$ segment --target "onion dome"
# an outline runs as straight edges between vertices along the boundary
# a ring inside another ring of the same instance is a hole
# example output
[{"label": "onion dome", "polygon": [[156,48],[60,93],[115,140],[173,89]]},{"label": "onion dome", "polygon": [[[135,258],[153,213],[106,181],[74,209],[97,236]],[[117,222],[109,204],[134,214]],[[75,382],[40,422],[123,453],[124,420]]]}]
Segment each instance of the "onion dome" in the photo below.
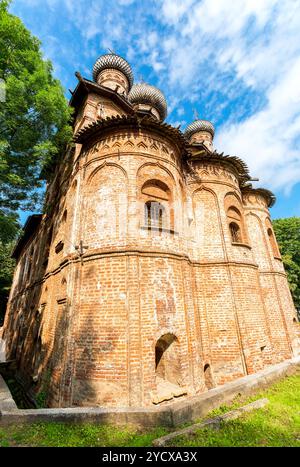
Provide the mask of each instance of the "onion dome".
[{"label": "onion dome", "polygon": [[128,99],[131,104],[143,104],[148,105],[156,109],[159,115],[161,120],[164,120],[167,115],[167,103],[165,98],[162,92],[157,88],[151,85],[144,83],[134,84],[128,95]]},{"label": "onion dome", "polygon": [[214,137],[215,130],[213,125],[211,122],[204,120],[197,119],[187,126],[187,127],[184,133],[187,138],[190,138],[194,133],[203,132],[207,132],[211,134],[212,138]]},{"label": "onion dome", "polygon": [[132,87],[134,79],[133,73],[130,65],[125,59],[118,55],[113,53],[111,53],[100,56],[95,63],[93,69],[93,78],[97,83],[97,78],[99,74],[104,70],[109,69],[115,69],[121,71],[126,77],[128,81],[129,85],[129,89]]}]

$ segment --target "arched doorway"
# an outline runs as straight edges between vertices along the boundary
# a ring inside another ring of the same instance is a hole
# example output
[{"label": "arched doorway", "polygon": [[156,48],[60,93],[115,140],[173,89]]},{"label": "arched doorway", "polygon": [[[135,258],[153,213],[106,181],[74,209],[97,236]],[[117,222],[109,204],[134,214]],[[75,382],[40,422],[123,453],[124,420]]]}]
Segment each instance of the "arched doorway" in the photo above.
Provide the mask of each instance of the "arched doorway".
[{"label": "arched doorway", "polygon": [[214,388],[215,385],[214,384],[213,378],[210,365],[209,364],[205,364],[204,369],[204,375],[205,383],[206,387],[208,390]]},{"label": "arched doorway", "polygon": [[157,342],[155,348],[155,364],[156,376],[164,380],[177,385],[181,385],[181,367],[179,347],[178,338],[173,334],[169,333],[160,337]]},{"label": "arched doorway", "polygon": [[156,343],[155,348],[155,364],[156,386],[156,394],[152,400],[152,402],[156,404],[176,398],[187,394],[187,389],[183,384],[183,378],[181,366],[180,349],[179,343],[177,338],[174,334],[168,333],[160,337]]}]

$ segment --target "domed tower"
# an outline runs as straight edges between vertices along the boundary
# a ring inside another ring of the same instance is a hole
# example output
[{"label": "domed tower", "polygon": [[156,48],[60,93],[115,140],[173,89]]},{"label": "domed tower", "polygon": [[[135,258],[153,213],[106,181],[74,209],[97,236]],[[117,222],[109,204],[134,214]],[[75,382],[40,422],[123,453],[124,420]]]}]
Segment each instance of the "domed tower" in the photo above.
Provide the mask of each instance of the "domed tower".
[{"label": "domed tower", "polygon": [[133,74],[131,67],[127,61],[122,57],[114,53],[110,53],[105,55],[100,56],[95,63],[93,69],[93,78],[95,82],[102,86],[112,89],[120,94],[127,95],[131,88],[133,84],[134,79]]},{"label": "domed tower", "polygon": [[213,146],[213,140],[215,131],[212,123],[208,121],[204,120],[196,119],[192,123],[188,125],[185,131],[185,135],[191,144],[194,143],[204,143],[208,149],[212,150]]},{"label": "domed tower", "polygon": [[140,83],[133,86],[129,93],[128,98],[129,102],[133,105],[134,109],[147,114],[151,115],[157,119],[157,120],[162,121],[166,118],[167,114],[167,105],[166,100],[163,94],[160,90],[153,86],[145,83]]},{"label": "domed tower", "polygon": [[[127,61],[122,57],[113,53],[100,56],[95,63],[93,69],[93,81],[83,78],[79,72],[74,73],[78,80],[78,84],[72,95],[70,104],[74,109],[74,132],[76,133],[97,120],[120,115],[126,115],[135,113],[127,98],[128,93],[132,87],[134,79],[131,67]],[[78,154],[79,144],[76,151],[76,157]]]}]

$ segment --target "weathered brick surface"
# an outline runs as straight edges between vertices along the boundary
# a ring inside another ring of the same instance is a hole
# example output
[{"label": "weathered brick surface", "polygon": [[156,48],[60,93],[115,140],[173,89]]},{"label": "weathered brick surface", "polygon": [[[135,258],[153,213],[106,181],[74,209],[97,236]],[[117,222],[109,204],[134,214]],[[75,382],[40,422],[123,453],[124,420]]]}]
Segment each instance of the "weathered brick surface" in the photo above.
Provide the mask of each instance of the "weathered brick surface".
[{"label": "weathered brick surface", "polygon": [[[48,391],[48,406],[150,406],[157,397],[158,377],[186,389],[189,397],[289,358],[297,353],[295,312],[282,263],[269,236],[269,213],[266,199],[254,190],[241,191],[237,170],[220,156],[219,160],[190,156],[187,165],[177,143],[167,135],[166,130],[129,125],[120,127],[116,124],[92,136],[89,141],[66,153],[47,192],[48,215],[44,215],[37,231],[33,233],[18,259],[4,327],[8,358],[17,359],[19,373],[35,392]],[[90,92],[78,112],[75,131],[96,119],[125,114],[116,104]],[[151,200],[159,204],[162,225],[154,231],[150,229],[144,206]],[[233,241],[229,224],[233,220],[240,228],[239,241]]]}]

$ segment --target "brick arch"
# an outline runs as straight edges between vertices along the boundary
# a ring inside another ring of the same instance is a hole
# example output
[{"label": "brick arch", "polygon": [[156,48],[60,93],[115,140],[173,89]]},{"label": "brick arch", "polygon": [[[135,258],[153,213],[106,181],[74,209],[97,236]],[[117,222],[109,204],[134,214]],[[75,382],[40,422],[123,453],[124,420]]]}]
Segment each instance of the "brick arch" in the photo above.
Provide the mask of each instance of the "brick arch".
[{"label": "brick arch", "polygon": [[265,219],[265,223],[267,235],[269,241],[269,245],[271,248],[273,256],[277,258],[280,258],[280,254],[278,246],[274,232],[271,220],[269,217],[266,217]]},{"label": "brick arch", "polygon": [[250,243],[253,247],[253,254],[256,262],[260,268],[264,269],[270,267],[270,256],[267,243],[266,242],[266,238],[264,234],[264,230],[262,222],[258,215],[251,211],[252,212],[247,213],[246,216],[247,223],[250,240]]},{"label": "brick arch", "polygon": [[242,199],[238,194],[237,192],[231,191],[229,192],[227,192],[224,196],[224,201],[225,207],[229,207],[228,206],[233,204],[234,206],[237,202],[241,207],[239,208],[241,211],[242,207]]},{"label": "brick arch", "polygon": [[165,333],[159,337],[156,342],[155,347],[155,372],[157,377],[168,382],[178,385],[180,385],[182,381],[182,371],[181,358],[180,345],[176,335],[172,333]]},{"label": "brick arch", "polygon": [[198,192],[201,192],[203,190],[210,192],[215,198],[216,200],[218,199],[217,196],[216,192],[212,189],[204,185],[201,185],[192,192],[192,196]]},{"label": "brick arch", "polygon": [[[118,168],[119,169],[122,171],[128,182],[128,176],[127,172],[121,165],[114,163],[105,161],[104,163],[99,166],[98,166],[89,174],[86,184],[87,182],[87,187],[91,184],[92,180],[98,172],[102,170],[104,168],[109,166]],[[90,161],[93,162],[95,161]]]},{"label": "brick arch", "polygon": [[145,162],[138,168],[137,173],[137,178],[138,180],[141,176],[141,172],[146,168],[151,167],[158,169],[156,170],[161,170],[162,173],[164,173],[171,178],[174,184],[176,184],[176,181],[174,176],[170,170],[159,163],[151,162]]},{"label": "brick arch", "polygon": [[115,241],[125,240],[127,234],[128,202],[128,179],[126,171],[120,165],[112,163],[105,163],[93,170],[88,179],[84,192],[83,201],[83,232],[84,240],[89,249],[92,248],[110,245]]},{"label": "brick arch", "polygon": [[177,230],[177,219],[182,217],[182,207],[181,192],[173,174],[167,169],[159,164],[151,163],[145,163],[137,170],[137,199],[141,206],[141,211],[140,215],[145,217],[145,210],[143,206],[148,202],[153,201],[153,203],[160,203],[165,213],[165,228],[168,230]]},{"label": "brick arch", "polygon": [[215,192],[209,188],[202,186],[193,191],[192,195],[193,221],[192,227],[194,230],[194,236],[196,243],[196,249],[203,259],[217,259],[224,258],[224,250],[222,226],[220,216],[220,209],[217,196]]},{"label": "brick arch", "polygon": [[245,221],[244,216],[242,200],[241,199],[236,192],[227,192],[224,197],[224,205],[226,213],[228,229],[230,234],[230,238],[232,243],[249,243],[247,230]]}]

